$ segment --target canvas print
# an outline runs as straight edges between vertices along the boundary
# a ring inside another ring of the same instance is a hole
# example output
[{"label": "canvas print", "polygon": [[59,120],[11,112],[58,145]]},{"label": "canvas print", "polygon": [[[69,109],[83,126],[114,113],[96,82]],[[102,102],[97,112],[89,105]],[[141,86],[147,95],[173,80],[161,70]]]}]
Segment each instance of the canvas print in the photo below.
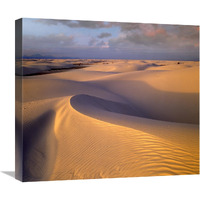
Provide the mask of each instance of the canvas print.
[{"label": "canvas print", "polygon": [[183,25],[151,24],[70,20],[36,19],[23,18],[16,21],[16,160],[16,178],[22,181],[36,181],[107,178],[182,175],[199,174],[199,26]]}]

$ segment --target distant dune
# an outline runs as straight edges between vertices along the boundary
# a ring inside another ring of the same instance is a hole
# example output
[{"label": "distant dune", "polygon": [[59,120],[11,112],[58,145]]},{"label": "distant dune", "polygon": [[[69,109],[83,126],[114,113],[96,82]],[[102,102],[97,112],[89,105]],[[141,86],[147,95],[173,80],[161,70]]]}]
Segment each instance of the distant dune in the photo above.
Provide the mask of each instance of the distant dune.
[{"label": "distant dune", "polygon": [[[23,96],[24,160],[23,164],[24,172],[23,177],[24,181],[49,180],[126,177],[194,174],[199,174],[199,62],[188,61],[112,60],[72,60],[36,59],[30,60],[26,59],[23,63],[24,74],[17,70],[17,79],[23,75]],[[16,123],[21,123],[19,118]]]}]

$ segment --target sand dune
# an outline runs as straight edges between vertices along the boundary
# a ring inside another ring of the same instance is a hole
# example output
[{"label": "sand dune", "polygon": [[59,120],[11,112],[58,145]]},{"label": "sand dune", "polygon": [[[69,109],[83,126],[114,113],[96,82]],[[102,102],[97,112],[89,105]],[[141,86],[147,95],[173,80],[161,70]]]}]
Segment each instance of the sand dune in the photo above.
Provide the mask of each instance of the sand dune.
[{"label": "sand dune", "polygon": [[[69,71],[62,71],[55,73],[23,77],[23,84],[24,148],[24,181],[45,180],[72,179],[148,176],[184,174],[199,174],[199,83],[198,62],[186,61],[182,62],[174,61],[147,61],[125,60],[104,60],[96,62],[92,60],[84,60],[86,67]],[[43,61],[27,61],[24,67],[33,69],[37,65],[42,66],[39,70],[45,70],[47,63]],[[57,61],[52,60],[51,65],[61,66],[69,65],[73,62],[77,64],[84,61],[65,60]]]}]

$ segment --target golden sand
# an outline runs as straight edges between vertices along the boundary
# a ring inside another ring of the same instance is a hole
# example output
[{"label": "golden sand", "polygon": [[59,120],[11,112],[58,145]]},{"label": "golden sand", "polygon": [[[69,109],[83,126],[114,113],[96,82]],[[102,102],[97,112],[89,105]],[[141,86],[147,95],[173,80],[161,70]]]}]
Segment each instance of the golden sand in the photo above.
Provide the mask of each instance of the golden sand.
[{"label": "golden sand", "polygon": [[[24,156],[24,180],[43,180],[76,179],[122,177],[155,176],[164,175],[199,174],[199,81],[199,62],[183,61],[178,64],[177,61],[147,61],[125,60],[105,60],[101,62],[91,64],[84,68],[48,74],[23,77],[23,114],[25,151]],[[36,68],[41,65],[45,70],[45,64],[39,64],[35,61],[26,62],[24,67]],[[51,65],[64,66],[65,60],[53,60]]]}]

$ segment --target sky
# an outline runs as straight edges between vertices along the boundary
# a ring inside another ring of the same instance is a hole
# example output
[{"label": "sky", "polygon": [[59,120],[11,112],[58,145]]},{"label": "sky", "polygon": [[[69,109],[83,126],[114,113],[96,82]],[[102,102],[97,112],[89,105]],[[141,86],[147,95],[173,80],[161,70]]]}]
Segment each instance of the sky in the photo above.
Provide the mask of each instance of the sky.
[{"label": "sky", "polygon": [[169,25],[155,24],[133,23],[106,22],[94,21],[59,20],[47,19],[35,19],[23,18],[23,55],[30,56],[36,54],[41,54],[42,56],[71,57],[87,59],[113,59],[162,60],[199,60],[199,26],[183,25]]}]

